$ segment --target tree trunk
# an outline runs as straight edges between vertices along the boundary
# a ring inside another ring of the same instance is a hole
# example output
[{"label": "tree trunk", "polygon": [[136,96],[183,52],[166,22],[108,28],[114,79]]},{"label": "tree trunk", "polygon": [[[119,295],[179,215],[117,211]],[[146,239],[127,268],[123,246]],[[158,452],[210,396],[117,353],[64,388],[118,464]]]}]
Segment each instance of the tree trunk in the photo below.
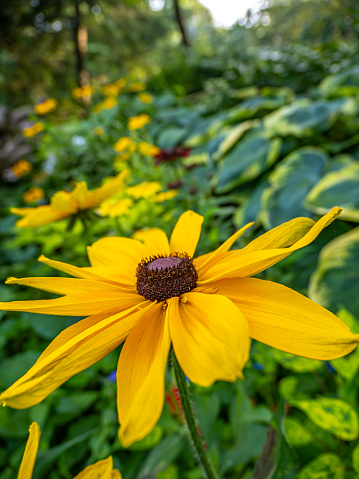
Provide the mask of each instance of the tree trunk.
[{"label": "tree trunk", "polygon": [[185,47],[189,47],[190,45],[187,32],[185,26],[183,17],[181,9],[180,10],[179,0],[173,0],[175,11],[175,17],[180,29],[182,36],[182,42]]},{"label": "tree trunk", "polygon": [[81,15],[79,7],[79,0],[75,0],[75,7],[74,26],[73,30],[74,34],[75,51],[76,59],[76,80],[79,87],[83,87],[89,84],[89,74],[85,67],[85,57],[87,52],[88,40],[87,29],[81,23]]}]

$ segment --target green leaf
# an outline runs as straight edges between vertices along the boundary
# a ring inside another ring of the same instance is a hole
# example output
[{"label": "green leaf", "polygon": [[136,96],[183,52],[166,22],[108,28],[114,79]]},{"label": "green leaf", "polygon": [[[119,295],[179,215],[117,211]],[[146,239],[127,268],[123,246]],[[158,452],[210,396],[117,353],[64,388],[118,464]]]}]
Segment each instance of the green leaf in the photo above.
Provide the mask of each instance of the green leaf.
[{"label": "green leaf", "polygon": [[326,308],[335,311],[342,306],[356,316],[359,316],[359,297],[358,293],[359,287],[359,228],[355,228],[349,232],[344,234],[333,240],[322,249],[320,254],[317,268],[311,277],[309,287],[309,297]]},{"label": "green leaf", "polygon": [[302,469],[297,475],[297,479],[344,479],[345,471],[345,467],[340,459],[336,454],[332,453],[326,453],[322,454],[313,460]]},{"label": "green leaf", "polygon": [[352,453],[352,459],[353,467],[356,472],[359,472],[359,444],[357,444],[354,449]]},{"label": "green leaf", "polygon": [[302,423],[299,419],[292,417],[285,417],[285,431],[288,444],[294,447],[300,447],[311,443],[314,439],[312,434]]},{"label": "green leaf", "polygon": [[287,369],[291,370],[298,373],[311,372],[316,371],[322,368],[324,362],[317,360],[309,359],[301,357],[295,356],[295,355],[278,350],[274,350],[274,357],[278,363]]},{"label": "green leaf", "polygon": [[352,221],[359,222],[359,166],[357,162],[353,160],[351,164],[339,171],[331,172],[324,176],[313,188],[309,193],[305,201],[306,207],[312,211],[321,215],[325,213],[334,206],[338,206],[343,208],[341,219]]},{"label": "green leaf", "polygon": [[359,430],[358,415],[354,408],[349,404],[340,399],[323,397],[317,399],[296,401],[292,400],[289,404],[300,409],[305,413],[314,424],[326,431],[343,440],[350,441],[356,439],[358,436]]},{"label": "green leaf", "polygon": [[302,205],[308,193],[320,179],[328,161],[328,156],[322,149],[311,147],[304,147],[293,152],[286,157],[281,162],[268,177],[269,185],[263,193],[262,202],[262,213],[261,218],[266,229],[271,229],[297,216],[309,216],[307,209]]},{"label": "green leaf", "polygon": [[227,192],[238,186],[256,178],[260,175],[274,163],[279,156],[281,148],[281,139],[277,139],[269,140],[263,136],[254,136],[241,142],[226,156],[220,169],[218,183],[215,190],[219,193]]},{"label": "green leaf", "polygon": [[[357,375],[359,368],[359,348],[356,348],[353,352],[346,356],[341,358],[336,359],[331,361],[332,366],[334,367],[337,373],[350,382]],[[336,314],[350,329],[354,334],[359,334],[359,324],[352,314],[350,314],[349,311],[342,309]]]},{"label": "green leaf", "polygon": [[249,120],[244,122],[243,122],[230,129],[228,133],[220,144],[217,152],[213,155],[213,159],[216,161],[220,159],[230,151],[237,143],[244,134],[247,131],[259,125],[260,124],[259,120]]},{"label": "green leaf", "polygon": [[172,148],[180,144],[188,134],[188,130],[184,128],[176,127],[169,127],[162,130],[157,139],[157,145],[161,148]]}]

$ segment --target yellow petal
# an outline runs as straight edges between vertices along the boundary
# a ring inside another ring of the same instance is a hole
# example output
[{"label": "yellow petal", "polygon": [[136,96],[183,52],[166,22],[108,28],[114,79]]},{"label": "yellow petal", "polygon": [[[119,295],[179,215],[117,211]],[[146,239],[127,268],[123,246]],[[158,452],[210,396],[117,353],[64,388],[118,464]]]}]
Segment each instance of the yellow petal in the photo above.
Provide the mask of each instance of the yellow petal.
[{"label": "yellow petal", "polygon": [[5,284],[17,284],[31,287],[57,294],[63,295],[77,293],[85,293],[103,291],[120,293],[126,291],[126,290],[117,285],[108,284],[101,281],[72,278],[52,277],[41,277],[19,278],[10,277],[6,280]]},{"label": "yellow petal", "polygon": [[212,260],[216,259],[216,258],[229,250],[238,238],[240,238],[245,232],[248,229],[255,223],[251,222],[246,225],[239,230],[228,239],[218,248],[214,251],[201,256],[195,259],[194,262],[198,271],[205,266],[208,267],[214,264]]},{"label": "yellow petal", "polygon": [[[294,251],[308,245],[318,236],[322,229],[329,225],[341,212],[340,208],[334,207],[328,214],[323,217],[305,234],[305,228],[302,230],[304,235],[290,247],[285,248],[267,249],[261,249],[254,251],[251,248],[225,253],[217,258],[217,263],[207,269],[203,268],[200,272],[198,286],[223,279],[252,276],[270,267],[285,258]],[[263,243],[256,243],[260,249],[268,239]],[[284,241],[284,243],[288,242],[288,236]],[[297,233],[301,230],[297,229]]]},{"label": "yellow petal", "polygon": [[215,294],[205,294],[192,292],[184,295],[180,298],[173,298],[168,301],[168,312],[170,332],[174,350],[180,366],[191,381],[201,386],[208,387],[215,381],[220,380],[234,381],[242,376],[242,369],[248,359],[250,342],[249,343],[248,325],[243,315],[235,305],[226,297]]},{"label": "yellow petal", "polygon": [[38,449],[41,432],[39,427],[37,423],[33,422],[29,429],[29,436],[26,445],[22,460],[20,466],[17,478],[20,479],[31,479]]},{"label": "yellow petal", "polygon": [[116,313],[112,310],[88,317],[64,330],[47,348],[28,372],[0,395],[0,402],[5,402],[8,406],[18,409],[27,408],[40,402],[53,391],[72,376],[92,365],[117,347],[125,339],[140,317],[155,304],[147,301],[120,313]]},{"label": "yellow petal", "polygon": [[89,202],[87,207],[93,207],[98,205],[109,198],[119,193],[123,190],[125,185],[125,181],[129,175],[129,170],[124,170],[115,177],[100,187],[96,189],[89,192]]},{"label": "yellow petal", "polygon": [[160,255],[164,254],[167,255],[170,253],[170,249],[168,239],[164,231],[158,228],[151,228],[148,230],[143,230],[136,232],[134,236],[139,240],[142,241],[151,256],[156,255]]},{"label": "yellow petal", "polygon": [[170,248],[171,252],[176,252],[181,253],[186,252],[191,257],[193,257],[201,232],[201,226],[203,222],[203,217],[190,210],[181,215],[174,228],[170,240]]},{"label": "yellow petal", "polygon": [[87,185],[85,181],[81,182],[77,183],[73,191],[72,191],[68,194],[71,201],[75,204],[76,204],[78,209],[85,209],[89,207],[87,205],[89,197],[89,193]]},{"label": "yellow petal", "polygon": [[163,309],[163,302],[155,305],[150,311],[143,315],[129,335],[123,347],[118,364],[117,375],[118,393],[117,397],[119,421],[121,425],[119,432],[119,437],[122,443],[126,447],[150,433],[160,417],[163,408],[165,387],[165,370],[170,344],[170,340],[166,315]]},{"label": "yellow petal", "polygon": [[51,199],[50,202],[51,209],[55,212],[61,213],[65,213],[68,215],[72,215],[78,211],[78,206],[76,202],[72,199],[71,194],[64,191],[60,191],[55,193]]},{"label": "yellow petal", "polygon": [[21,228],[42,226],[59,220],[64,218],[72,214],[65,211],[54,211],[49,204],[36,207],[32,208],[11,208],[12,212],[16,214],[24,216],[16,222],[16,226]]},{"label": "yellow petal", "polygon": [[109,456],[107,459],[101,460],[93,464],[86,467],[83,471],[76,475],[74,479],[111,479],[113,478],[112,474],[113,470],[113,463],[112,456]]},{"label": "yellow petal", "polygon": [[137,294],[133,293],[128,293],[121,291],[94,291],[96,292],[76,293],[72,293],[60,298],[44,300],[16,301],[4,302],[0,302],[0,311],[24,311],[33,313],[59,315],[72,316],[86,316],[99,313],[109,309],[115,309],[119,312],[129,308],[141,302],[143,298]]},{"label": "yellow petal", "polygon": [[339,318],[316,303],[296,292],[284,286],[268,281],[251,278],[237,278],[239,279],[222,280],[211,284],[211,288],[218,288],[218,293],[226,296],[236,304],[248,321],[250,337],[283,351],[312,359],[329,360],[343,356],[354,350],[359,341],[359,335],[352,334],[349,329]]}]

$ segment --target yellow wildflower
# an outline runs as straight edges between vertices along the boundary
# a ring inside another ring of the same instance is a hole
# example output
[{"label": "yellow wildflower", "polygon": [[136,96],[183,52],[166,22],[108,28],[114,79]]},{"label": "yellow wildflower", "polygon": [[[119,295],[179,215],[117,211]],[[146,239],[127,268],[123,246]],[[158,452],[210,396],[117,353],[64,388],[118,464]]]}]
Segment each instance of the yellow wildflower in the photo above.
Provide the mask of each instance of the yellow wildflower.
[{"label": "yellow wildflower", "polygon": [[112,218],[124,215],[128,213],[130,209],[133,204],[133,200],[128,198],[118,199],[113,198],[106,201],[100,205],[100,212],[101,216],[108,216]]},{"label": "yellow wildflower", "polygon": [[35,113],[39,115],[44,115],[51,111],[52,111],[56,108],[57,104],[57,100],[53,98],[48,98],[43,102],[35,105],[34,108]]},{"label": "yellow wildflower", "polygon": [[128,85],[129,90],[132,92],[138,92],[142,91],[146,89],[146,87],[145,83],[141,82],[133,82]]},{"label": "yellow wildflower", "polygon": [[94,134],[97,136],[102,136],[105,132],[103,127],[98,126],[94,128]]},{"label": "yellow wildflower", "polygon": [[[37,423],[33,422],[29,429],[29,435],[18,473],[17,479],[32,479],[32,476],[35,462],[39,444],[41,432]],[[113,462],[111,455],[107,459],[101,460],[92,465],[88,466],[73,479],[93,479],[97,478],[106,479],[121,479],[122,477],[120,473],[117,469],[113,469]]]},{"label": "yellow wildflower", "polygon": [[24,159],[21,159],[15,163],[11,168],[11,170],[17,177],[21,177],[29,173],[32,169],[32,164]]},{"label": "yellow wildflower", "polygon": [[152,157],[159,153],[162,150],[156,146],[143,141],[144,142],[140,142],[137,146],[138,150],[142,155],[146,156],[150,156]]},{"label": "yellow wildflower", "polygon": [[62,277],[7,279],[8,284],[26,285],[61,295],[55,299],[0,303],[0,310],[25,311],[52,315],[88,316],[68,328],[54,340],[27,373],[0,395],[0,400],[10,407],[21,409],[37,404],[73,375],[89,367],[124,342],[117,368],[119,437],[125,447],[146,436],[153,428],[161,415],[165,393],[165,369],[171,345],[182,369],[191,382],[206,388],[218,380],[234,381],[242,376],[242,370],[249,356],[250,337],[283,351],[313,359],[330,360],[346,355],[355,349],[359,340],[340,319],[313,301],[282,285],[252,277],[314,241],[321,231],[339,215],[341,210],[336,207],[315,223],[310,218],[297,218],[285,223],[255,239],[242,249],[229,251],[233,244],[253,223],[247,224],[214,251],[193,259],[204,218],[191,210],[183,214],[175,226],[169,242],[163,231],[155,229],[142,242],[130,238],[104,237],[87,249],[91,267],[78,267],[40,257],[41,262],[72,275],[75,279]]},{"label": "yellow wildflower", "polygon": [[36,123],[30,127],[26,128],[23,129],[22,132],[24,136],[29,138],[34,136],[40,132],[44,130],[44,123],[40,122],[38,122]]},{"label": "yellow wildflower", "polygon": [[116,106],[118,102],[115,97],[106,97],[102,104],[103,105],[103,109],[110,109]]},{"label": "yellow wildflower", "polygon": [[143,198],[149,198],[159,192],[162,188],[161,184],[158,182],[143,182],[141,183],[131,187],[126,188],[126,193],[130,196],[136,199]]},{"label": "yellow wildflower", "polygon": [[133,153],[136,149],[136,145],[134,141],[131,138],[127,137],[122,137],[113,145],[113,149],[118,153],[127,151],[129,153]]},{"label": "yellow wildflower", "polygon": [[44,191],[42,188],[38,187],[32,187],[23,194],[23,198],[25,202],[25,203],[30,204],[38,201],[44,198]]},{"label": "yellow wildflower", "polygon": [[92,86],[90,85],[86,85],[86,86],[75,88],[72,93],[73,93],[73,96],[77,99],[81,99],[87,96],[89,96],[93,94],[94,90]]},{"label": "yellow wildflower", "polygon": [[120,89],[122,89],[126,86],[127,82],[125,78],[119,78],[119,79],[114,82],[114,83],[120,87]]},{"label": "yellow wildflower", "polygon": [[149,115],[143,113],[139,115],[134,117],[130,117],[128,123],[128,128],[131,130],[136,130],[141,128],[152,121]]},{"label": "yellow wildflower", "polygon": [[164,201],[173,199],[178,194],[178,190],[174,189],[172,189],[172,190],[164,192],[161,192],[152,198],[151,199],[152,202],[159,203],[164,202]]},{"label": "yellow wildflower", "polygon": [[103,85],[101,88],[102,92],[107,96],[117,96],[119,93],[121,89],[121,86],[117,83],[110,83],[112,84]]},{"label": "yellow wildflower", "polygon": [[143,103],[147,103],[148,104],[153,102],[153,96],[145,92],[141,92],[143,93],[139,93],[138,96],[139,100]]},{"label": "yellow wildflower", "polygon": [[17,221],[16,226],[23,228],[40,226],[51,223],[76,214],[81,210],[93,208],[120,191],[124,188],[124,179],[128,176],[128,172],[124,171],[100,187],[94,190],[88,190],[86,182],[81,182],[77,183],[73,191],[69,192],[64,191],[60,191],[54,194],[50,201],[50,204],[31,208],[11,208],[10,211],[23,217]]}]

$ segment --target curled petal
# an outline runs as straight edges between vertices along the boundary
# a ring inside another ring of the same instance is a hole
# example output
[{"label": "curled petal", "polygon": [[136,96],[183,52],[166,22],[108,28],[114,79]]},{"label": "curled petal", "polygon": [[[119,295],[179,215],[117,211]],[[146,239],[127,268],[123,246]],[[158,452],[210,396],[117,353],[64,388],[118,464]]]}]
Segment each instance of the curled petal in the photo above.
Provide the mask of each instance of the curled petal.
[{"label": "curled petal", "polygon": [[276,348],[296,355],[318,360],[329,360],[344,356],[354,350],[359,341],[359,335],[352,334],[347,326],[333,314],[313,301],[287,287],[268,281],[251,278],[236,278],[238,279],[222,280],[211,284],[211,288],[218,288],[218,293],[226,296],[233,301],[242,312],[248,321],[250,337]]},{"label": "curled petal", "polygon": [[121,474],[115,469],[113,469],[113,463],[112,456],[109,456],[107,459],[101,460],[93,464],[88,466],[73,479],[121,479]]},{"label": "curled petal", "polygon": [[102,358],[122,343],[138,320],[154,303],[145,302],[120,313],[116,313],[112,310],[88,317],[66,329],[56,337],[26,374],[0,395],[0,401],[13,408],[20,409],[29,407],[40,402],[60,385],[77,373],[87,368]]},{"label": "curled petal", "polygon": [[166,315],[163,309],[163,303],[154,304],[153,308],[143,315],[129,335],[122,349],[118,365],[117,374],[118,393],[117,398],[119,420],[120,424],[119,437],[122,443],[126,447],[146,436],[153,429],[161,414],[164,402],[164,390],[165,370],[170,344],[170,339]]},{"label": "curled petal", "polygon": [[17,479],[31,479],[34,466],[37,454],[40,438],[41,432],[39,427],[37,423],[33,422],[29,429],[29,435],[23,456],[20,466]]},{"label": "curled petal", "polygon": [[201,386],[207,387],[217,380],[235,381],[238,377],[242,377],[242,369],[248,359],[250,342],[249,343],[248,325],[245,318],[238,308],[226,297],[215,294],[205,294],[192,292],[184,295],[180,298],[173,298],[168,301],[168,309],[170,332],[174,350],[180,366],[191,381]]}]

